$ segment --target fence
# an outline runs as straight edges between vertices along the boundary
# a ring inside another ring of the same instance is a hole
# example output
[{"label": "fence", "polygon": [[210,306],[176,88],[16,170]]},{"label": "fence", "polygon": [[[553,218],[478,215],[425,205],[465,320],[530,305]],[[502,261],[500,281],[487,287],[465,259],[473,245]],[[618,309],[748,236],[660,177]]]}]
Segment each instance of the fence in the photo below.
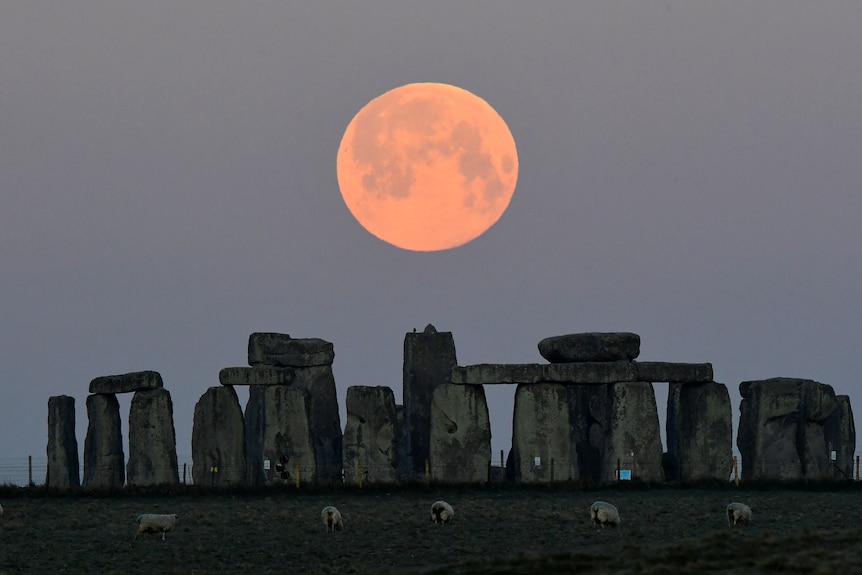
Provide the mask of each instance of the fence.
[{"label": "fence", "polygon": [[[378,466],[358,463],[355,468],[343,470],[341,479],[346,483],[356,485],[379,483],[394,483],[407,477],[411,480],[475,483],[505,481],[506,462],[501,451],[498,458],[492,460],[486,473],[465,468],[452,469],[441,466],[434,466],[425,460],[424,473],[408,469],[394,470],[389,466]],[[0,486],[45,486],[47,471],[47,457],[0,458]],[[521,480],[539,483],[567,481],[573,478],[575,462],[551,459],[547,461],[528,461],[526,466],[522,464],[521,470],[530,469]],[[810,468],[806,479],[860,480],[860,454],[855,454],[852,462],[819,462],[819,474]],[[794,480],[801,478],[801,464],[798,460],[764,460],[754,476],[760,479]],[[265,467],[264,475],[269,483],[282,483],[300,486],[300,479],[306,481],[311,472],[298,473],[294,466],[285,466],[284,473],[278,474],[275,465],[271,472]],[[620,460],[610,479],[637,479],[639,475],[639,465],[635,460]],[[191,455],[178,456],[179,483],[193,486]],[[675,462],[676,473],[709,476],[707,466],[699,466],[697,461]],[[743,482],[743,470],[741,458],[736,454],[728,464],[728,481]],[[219,478],[229,470],[210,467],[213,484],[220,484]],[[242,477],[251,477],[251,472],[244,469]],[[79,478],[84,478],[82,463],[79,470]]]}]

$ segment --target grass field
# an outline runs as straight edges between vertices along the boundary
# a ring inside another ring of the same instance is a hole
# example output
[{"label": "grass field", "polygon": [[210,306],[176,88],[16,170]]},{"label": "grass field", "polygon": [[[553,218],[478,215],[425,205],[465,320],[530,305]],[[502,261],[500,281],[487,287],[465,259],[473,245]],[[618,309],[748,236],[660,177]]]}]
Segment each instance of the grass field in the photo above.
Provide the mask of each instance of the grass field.
[{"label": "grass field", "polygon": [[[0,573],[181,573],[218,574],[247,573],[312,574],[379,573],[399,574],[536,573],[862,573],[862,490],[850,485],[842,488],[773,486],[692,488],[633,487],[587,491],[574,486],[547,488],[486,487],[473,489],[436,487],[299,492],[286,490],[252,493],[115,494],[111,496],[81,493],[62,497],[35,490],[0,488],[0,499],[6,513],[0,521]],[[146,535],[135,541],[136,516],[142,512],[179,513],[179,524],[162,542],[160,535]],[[620,510],[622,525],[617,529],[593,527],[589,518],[589,505],[597,499],[613,502]],[[751,505],[755,522],[747,528],[728,529],[724,513],[726,504],[735,500]],[[432,525],[429,505],[439,498],[449,501],[456,511],[453,523],[443,526]],[[320,518],[320,510],[331,503],[344,514],[345,531],[327,534]]]}]

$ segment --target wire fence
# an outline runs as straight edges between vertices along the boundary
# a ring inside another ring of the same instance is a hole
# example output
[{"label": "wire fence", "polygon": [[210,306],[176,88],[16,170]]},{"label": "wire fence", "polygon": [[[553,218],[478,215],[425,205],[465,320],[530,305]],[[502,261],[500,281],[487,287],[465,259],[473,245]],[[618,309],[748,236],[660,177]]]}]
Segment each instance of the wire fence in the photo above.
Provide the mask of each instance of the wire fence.
[{"label": "wire fence", "polygon": [[[802,461],[768,459],[760,462],[756,468],[744,470],[741,458],[737,455],[727,462],[726,475],[722,469],[717,470],[714,460],[663,461],[659,470],[654,463],[647,465],[634,459],[626,458],[619,460],[615,466],[599,466],[597,461],[590,462],[556,459],[527,458],[508,469],[502,452],[486,468],[466,465],[432,464],[427,460],[417,468],[406,466],[396,469],[388,464],[354,461],[343,469],[339,477],[327,478],[325,482],[341,482],[351,485],[391,484],[421,481],[472,484],[490,482],[516,481],[528,483],[547,483],[583,480],[603,482],[645,479],[650,481],[675,480],[725,479],[737,482],[749,480],[860,480],[860,454],[854,455],[851,461],[827,461],[809,462],[804,469]],[[262,461],[257,471],[252,463],[242,470],[212,465],[193,471],[192,455],[178,456],[178,482],[184,485],[194,485],[196,475],[200,485],[219,486],[238,484],[252,484],[265,485],[315,483],[320,481],[311,467],[298,468],[298,461],[281,467]],[[47,481],[48,465],[47,457],[31,456],[16,458],[0,458],[0,486],[45,486]],[[78,476],[83,480],[85,472],[81,463]]]}]

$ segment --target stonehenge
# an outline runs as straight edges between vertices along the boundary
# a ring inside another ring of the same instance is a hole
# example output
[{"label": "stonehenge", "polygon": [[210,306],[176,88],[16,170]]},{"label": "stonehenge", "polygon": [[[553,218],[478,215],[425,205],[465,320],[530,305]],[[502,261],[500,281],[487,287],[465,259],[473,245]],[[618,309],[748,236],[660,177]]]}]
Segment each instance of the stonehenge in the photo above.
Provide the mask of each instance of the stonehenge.
[{"label": "stonehenge", "polygon": [[[345,428],[341,426],[333,368],[334,344],[319,338],[294,338],[285,333],[255,332],[248,339],[248,366],[221,368],[216,385],[207,388],[194,407],[191,478],[195,484],[214,487],[317,484],[393,484],[420,481],[479,485],[494,480],[538,484],[577,481],[595,484],[616,481],[727,481],[732,470],[733,415],[727,386],[714,380],[712,364],[640,361],[640,336],[627,332],[587,332],[547,337],[538,343],[538,352],[548,363],[458,365],[453,335],[428,324],[423,331],[404,334],[402,404],[398,404],[391,386],[352,386],[347,389]],[[172,398],[157,371],[141,371],[92,379],[86,402],[88,424],[83,453],[83,480],[79,482],[74,399],[66,395],[49,398],[46,486],[109,488],[175,484],[179,482]],[[836,394],[831,386],[807,379],[775,378],[742,382],[736,443],[742,458],[742,480],[842,480],[854,476],[855,426],[849,396]],[[514,385],[511,447],[505,464],[492,468],[490,415],[485,394],[485,385]],[[118,399],[120,393],[133,393],[128,421],[128,463],[125,459]],[[667,384],[666,450],[663,454],[655,383]],[[235,386],[248,388],[248,402],[241,407]]]}]

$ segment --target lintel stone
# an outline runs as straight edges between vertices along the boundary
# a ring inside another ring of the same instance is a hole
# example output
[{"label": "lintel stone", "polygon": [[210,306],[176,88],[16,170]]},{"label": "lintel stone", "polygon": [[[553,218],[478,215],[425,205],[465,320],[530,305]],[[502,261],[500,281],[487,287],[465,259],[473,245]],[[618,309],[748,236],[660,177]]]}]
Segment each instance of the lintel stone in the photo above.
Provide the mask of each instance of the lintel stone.
[{"label": "lintel stone", "polygon": [[294,382],[296,375],[296,371],[292,368],[265,366],[257,366],[253,367],[229,367],[221,369],[219,373],[219,381],[221,385],[230,386],[239,385],[243,386],[254,385],[288,385]]},{"label": "lintel stone", "polygon": [[92,394],[108,394],[125,393],[158,389],[163,388],[163,381],[160,374],[154,371],[142,371],[123,374],[97,377],[90,382],[89,391]]},{"label": "lintel stone", "polygon": [[711,363],[681,363],[659,362],[633,362],[637,370],[637,377],[638,381],[677,383],[705,383],[713,381],[713,369]]}]

